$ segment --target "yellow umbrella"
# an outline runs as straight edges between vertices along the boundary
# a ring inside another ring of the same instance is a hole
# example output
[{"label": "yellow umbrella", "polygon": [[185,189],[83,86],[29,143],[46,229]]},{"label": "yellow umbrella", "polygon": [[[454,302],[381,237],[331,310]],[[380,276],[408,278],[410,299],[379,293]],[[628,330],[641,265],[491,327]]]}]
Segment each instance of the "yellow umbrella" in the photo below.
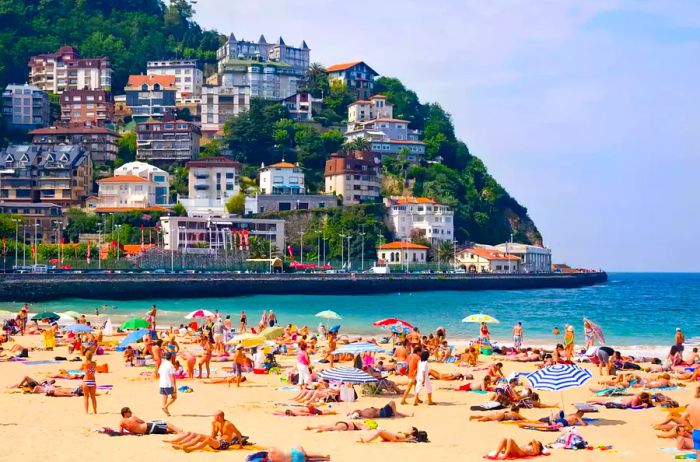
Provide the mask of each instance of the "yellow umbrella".
[{"label": "yellow umbrella", "polygon": [[226,343],[231,344],[238,344],[242,346],[247,348],[261,345],[265,343],[266,338],[260,335],[255,334],[243,333],[235,336]]}]

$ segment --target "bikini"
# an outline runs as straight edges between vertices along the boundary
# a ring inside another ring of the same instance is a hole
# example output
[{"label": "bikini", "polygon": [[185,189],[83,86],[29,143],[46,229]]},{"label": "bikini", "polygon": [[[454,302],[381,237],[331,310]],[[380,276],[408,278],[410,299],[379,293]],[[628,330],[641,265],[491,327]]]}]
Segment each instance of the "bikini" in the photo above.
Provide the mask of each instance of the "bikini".
[{"label": "bikini", "polygon": [[[84,379],[83,381],[83,385],[89,387],[96,387],[96,383],[95,379],[90,380],[88,379]],[[85,376],[90,375],[94,377],[95,371],[95,367],[93,366],[88,368],[85,371]]]},{"label": "bikini", "polygon": [[296,449],[291,449],[290,452],[290,462],[304,462],[306,461],[306,457],[304,453]]}]

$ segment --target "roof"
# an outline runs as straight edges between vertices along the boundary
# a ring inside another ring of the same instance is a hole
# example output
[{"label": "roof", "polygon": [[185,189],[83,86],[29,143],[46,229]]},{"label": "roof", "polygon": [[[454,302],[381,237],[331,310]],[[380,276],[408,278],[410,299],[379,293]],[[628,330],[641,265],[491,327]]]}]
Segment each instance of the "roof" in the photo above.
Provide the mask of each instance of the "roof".
[{"label": "roof", "polygon": [[130,75],[129,77],[127,86],[140,86],[144,84],[153,85],[157,83],[161,85],[170,86],[175,86],[176,78],[174,75]]},{"label": "roof", "polygon": [[393,122],[409,122],[409,121],[404,119],[386,118],[378,118],[374,120],[376,121]]},{"label": "roof", "polygon": [[383,250],[398,250],[402,249],[423,250],[428,250],[429,247],[422,245],[409,242],[396,241],[390,243],[379,245],[376,249]]},{"label": "roof", "polygon": [[387,96],[385,95],[380,94],[377,94],[370,96],[370,100],[373,99],[387,99]]},{"label": "roof", "polygon": [[194,160],[190,161],[186,163],[186,167],[189,168],[195,167],[196,168],[221,167],[233,167],[238,168],[240,167],[240,163],[225,157],[219,156],[211,157]]},{"label": "roof", "polygon": [[362,104],[372,104],[372,102],[368,100],[357,100],[353,102],[349,105]]},{"label": "roof", "polygon": [[146,179],[138,176],[132,175],[121,175],[119,176],[114,176],[98,180],[96,182],[100,184],[105,183],[145,183],[150,182]]},{"label": "roof", "polygon": [[326,72],[332,72],[346,70],[357,65],[362,63],[362,61],[355,61],[353,62],[342,63],[338,64],[332,65],[326,68]]},{"label": "roof", "polygon": [[30,135],[39,135],[62,134],[82,134],[86,133],[93,134],[110,134],[115,136],[119,136],[117,132],[102,127],[92,126],[90,127],[73,127],[69,128],[65,127],[51,127],[35,129],[29,132]]},{"label": "roof", "polygon": [[422,203],[436,204],[436,201],[430,198],[422,197],[403,196],[399,197],[393,197],[390,199],[398,204],[413,203],[417,204]]},{"label": "roof", "polygon": [[269,165],[268,167],[283,168],[294,168],[298,167],[294,164],[287,162],[282,161],[274,164]]},{"label": "roof", "polygon": [[517,256],[506,254],[498,250],[483,248],[474,247],[476,248],[467,248],[460,251],[461,252],[467,252],[489,260],[520,260]]},{"label": "roof", "polygon": [[157,206],[150,207],[141,208],[135,207],[98,207],[93,210],[97,213],[109,213],[128,212],[132,211],[155,212],[168,212],[169,210],[168,208]]}]

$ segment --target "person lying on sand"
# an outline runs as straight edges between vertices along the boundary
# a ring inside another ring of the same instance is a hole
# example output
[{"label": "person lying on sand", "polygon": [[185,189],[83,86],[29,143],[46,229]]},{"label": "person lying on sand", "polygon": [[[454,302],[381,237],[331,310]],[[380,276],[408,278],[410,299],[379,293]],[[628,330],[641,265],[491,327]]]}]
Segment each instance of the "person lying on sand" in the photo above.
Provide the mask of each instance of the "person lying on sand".
[{"label": "person lying on sand", "polygon": [[668,373],[664,373],[655,378],[649,379],[644,379],[631,386],[635,388],[645,388],[649,389],[660,388],[667,388],[675,385],[670,381],[670,376]]},{"label": "person lying on sand", "polygon": [[495,422],[508,421],[515,421],[526,420],[526,418],[520,414],[520,406],[512,406],[510,410],[498,411],[490,413],[486,415],[474,415],[469,417],[469,421],[486,422],[497,421]]},{"label": "person lying on sand", "polygon": [[693,450],[693,438],[692,431],[683,425],[680,425],[667,432],[658,434],[657,433],[657,438],[667,438],[676,440],[676,449],[681,450]]},{"label": "person lying on sand", "polygon": [[398,412],[394,401],[390,401],[384,407],[380,408],[371,407],[353,411],[347,415],[353,419],[357,419],[362,418],[366,419],[402,417],[409,417],[409,415]]},{"label": "person lying on sand", "polygon": [[588,424],[583,418],[585,412],[579,410],[574,413],[566,415],[563,410],[556,414],[548,417],[542,418],[538,420],[541,422],[548,423],[552,425],[558,424],[564,427],[574,426],[576,425],[587,426]]},{"label": "person lying on sand", "polygon": [[172,424],[165,421],[159,421],[147,422],[133,415],[133,414],[129,407],[123,407],[121,410],[121,414],[122,418],[119,424],[119,431],[123,433],[127,432],[133,434],[141,435],[154,434],[165,434],[182,433],[182,430],[181,430]]},{"label": "person lying on sand", "polygon": [[606,401],[604,400],[588,400],[587,403],[591,404],[602,405],[607,408],[630,409],[643,409],[653,407],[653,405],[650,394],[645,392],[643,392],[630,397]]},{"label": "person lying on sand", "polygon": [[60,378],[61,379],[83,379],[85,374],[81,371],[74,374],[69,373],[66,369],[59,369],[58,373],[51,374],[47,374],[47,377],[56,379]]},{"label": "person lying on sand", "polygon": [[393,433],[385,430],[376,430],[368,436],[360,438],[357,442],[364,443],[369,443],[380,438],[382,442],[413,442],[417,441],[417,436],[419,431],[414,426],[410,431]]},{"label": "person lying on sand", "polygon": [[[234,375],[228,377],[223,377],[207,379],[203,380],[202,383],[209,384],[222,384],[226,383],[230,387],[231,383],[232,383],[239,379]],[[241,383],[247,381],[247,378],[243,376],[240,379]]]},{"label": "person lying on sand", "polygon": [[212,430],[210,436],[196,433],[185,433],[174,440],[165,441],[172,444],[175,449],[181,449],[187,453],[197,450],[202,450],[208,447],[217,450],[227,450],[234,442],[234,435],[239,449],[243,449],[243,436],[233,423],[225,419],[223,411],[217,411],[212,422]]},{"label": "person lying on sand", "polygon": [[340,391],[336,389],[330,388],[329,385],[324,382],[319,382],[317,385],[318,388],[313,390],[303,390],[296,396],[291,400],[298,402],[306,403],[310,403],[318,401],[327,399],[330,397],[339,397]]},{"label": "person lying on sand", "polygon": [[491,452],[487,456],[487,458],[498,459],[500,460],[507,459],[528,458],[543,454],[543,447],[542,443],[536,440],[530,441],[525,447],[521,448],[513,439],[508,438],[506,439],[502,439],[496,451]]},{"label": "person lying on sand", "polygon": [[674,429],[678,426],[684,424],[684,420],[682,419],[681,414],[677,411],[670,411],[666,419],[660,423],[654,425],[653,428],[654,430],[665,431],[670,431]]},{"label": "person lying on sand", "polygon": [[305,451],[303,447],[292,448],[289,453],[288,453],[276,448],[272,448],[268,450],[267,459],[268,462],[315,462],[330,461],[330,456],[310,453]]},{"label": "person lying on sand", "polygon": [[491,376],[487,375],[479,382],[473,383],[467,383],[453,389],[456,391],[494,391],[492,384],[492,380]]},{"label": "person lying on sand", "polygon": [[429,373],[431,378],[438,380],[448,381],[461,380],[465,379],[465,375],[458,373],[440,373],[430,368]]},{"label": "person lying on sand", "polygon": [[309,426],[304,429],[310,431],[314,431],[318,433],[322,432],[337,431],[354,431],[369,430],[370,428],[369,426],[361,422],[347,421],[339,421],[332,425],[327,425]]},{"label": "person lying on sand", "polygon": [[[6,388],[11,389],[15,389],[26,388],[32,390],[38,386],[42,386],[48,383],[49,381],[45,380],[40,382],[26,375],[22,380],[22,381],[15,385],[9,386]],[[55,379],[54,381],[50,381],[53,383],[55,383]]]},{"label": "person lying on sand", "polygon": [[675,373],[673,377],[677,380],[689,381],[690,382],[696,381],[700,381],[700,368],[696,368],[693,372],[679,372]]},{"label": "person lying on sand", "polygon": [[276,415],[295,416],[306,416],[329,415],[334,415],[338,412],[329,410],[325,411],[319,409],[312,405],[310,405],[306,408],[296,409],[287,409],[282,413],[276,413]]}]

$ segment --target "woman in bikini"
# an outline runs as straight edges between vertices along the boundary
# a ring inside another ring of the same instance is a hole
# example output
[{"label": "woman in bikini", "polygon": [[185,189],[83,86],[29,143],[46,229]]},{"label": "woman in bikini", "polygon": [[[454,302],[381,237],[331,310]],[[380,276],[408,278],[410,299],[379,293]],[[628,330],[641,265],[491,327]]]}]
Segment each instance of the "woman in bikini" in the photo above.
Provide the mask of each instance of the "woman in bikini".
[{"label": "woman in bikini", "polygon": [[575,335],[573,326],[569,325],[566,330],[564,341],[565,348],[564,349],[567,363],[571,363],[574,351],[575,341]]},{"label": "woman in bikini", "polygon": [[384,430],[377,430],[372,434],[368,437],[360,438],[357,442],[365,443],[369,443],[377,439],[381,439],[382,442],[412,442],[416,441],[416,436],[415,436],[418,431],[416,428],[412,428],[410,432],[400,432],[394,433]]},{"label": "woman in bikini", "polygon": [[588,319],[584,318],[584,329],[585,345],[585,349],[587,350],[594,345],[595,341],[595,337],[592,325]]},{"label": "woman in bikini", "polygon": [[212,346],[207,336],[203,335],[201,338],[200,342],[203,349],[203,353],[202,357],[199,362],[199,373],[198,378],[202,378],[203,367],[206,367],[207,373],[207,377],[205,378],[210,378],[210,363],[212,355]]},{"label": "woman in bikini", "polygon": [[97,414],[96,407],[96,384],[95,373],[96,363],[92,360],[93,356],[92,351],[86,351],[85,360],[79,369],[85,372],[83,380],[83,386],[82,386],[84,397],[84,402],[85,412],[89,414],[89,402],[92,401],[93,413]]},{"label": "woman in bikini", "polygon": [[513,439],[508,438],[501,441],[496,451],[489,453],[488,458],[503,460],[503,459],[516,458],[525,458],[532,457],[543,454],[543,447],[542,443],[536,440],[533,440],[527,444],[524,448],[519,447]]},{"label": "woman in bikini", "polygon": [[520,421],[526,419],[519,413],[520,407],[518,406],[512,406],[510,411],[499,411],[495,412],[485,415],[478,415],[470,416],[469,421],[485,422],[498,421],[496,422],[509,421]]},{"label": "woman in bikini", "polygon": [[324,432],[335,431],[352,431],[369,430],[370,428],[369,426],[361,422],[347,421],[340,421],[332,425],[320,425],[315,427],[311,426],[306,427],[305,430],[310,431],[314,431],[318,433]]}]

